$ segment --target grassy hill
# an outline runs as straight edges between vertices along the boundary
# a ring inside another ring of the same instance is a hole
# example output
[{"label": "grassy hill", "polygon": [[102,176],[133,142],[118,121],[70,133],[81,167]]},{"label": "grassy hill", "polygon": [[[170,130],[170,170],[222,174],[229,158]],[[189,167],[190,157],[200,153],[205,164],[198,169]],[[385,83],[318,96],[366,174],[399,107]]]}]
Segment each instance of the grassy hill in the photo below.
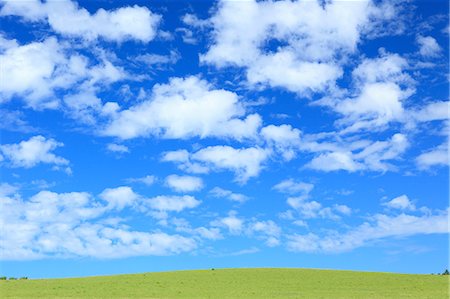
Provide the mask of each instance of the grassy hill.
[{"label": "grassy hill", "polygon": [[414,298],[429,299],[449,298],[449,276],[420,275],[342,271],[304,269],[225,269],[190,271],[182,271],[79,278],[0,281],[0,298],[161,298],[313,298]]}]

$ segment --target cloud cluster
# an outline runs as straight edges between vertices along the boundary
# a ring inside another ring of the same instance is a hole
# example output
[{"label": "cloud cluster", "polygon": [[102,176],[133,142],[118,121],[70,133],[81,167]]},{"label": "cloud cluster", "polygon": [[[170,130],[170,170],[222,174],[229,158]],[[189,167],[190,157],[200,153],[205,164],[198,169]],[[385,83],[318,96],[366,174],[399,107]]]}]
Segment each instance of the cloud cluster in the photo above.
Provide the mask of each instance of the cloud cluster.
[{"label": "cloud cluster", "polygon": [[198,177],[188,176],[169,175],[166,179],[166,185],[172,189],[177,192],[189,192],[198,191],[203,188],[203,183],[202,179]]},{"label": "cloud cluster", "polygon": [[153,136],[165,138],[185,139],[195,137],[205,138],[210,137],[232,138],[239,140],[254,137],[261,124],[261,117],[257,114],[252,114],[243,118],[245,110],[235,93],[221,89],[215,89],[207,82],[195,76],[183,78],[171,78],[168,84],[158,84],[153,87],[150,98],[127,109],[115,112],[103,131],[104,135],[118,137],[124,139],[149,136]]},{"label": "cloud cluster", "polygon": [[1,229],[0,255],[2,260],[19,260],[52,257],[71,257],[84,256],[100,258],[121,258],[129,256],[146,255],[168,255],[193,250],[197,246],[194,240],[177,234],[171,235],[160,232],[153,232],[133,231],[129,227],[118,222],[112,217],[103,218],[110,209],[121,209],[135,199],[131,190],[125,187],[105,190],[100,197],[107,201],[107,205],[93,198],[90,194],[82,192],[60,193],[42,191],[24,201],[18,194],[2,194],[0,203],[2,211],[0,219]]},{"label": "cloud cluster", "polygon": [[399,159],[408,147],[410,143],[404,134],[396,133],[389,140],[383,141],[377,141],[359,140],[342,144],[330,143],[319,144],[314,142],[309,142],[305,143],[305,149],[315,152],[321,153],[312,159],[306,166],[306,167],[327,172],[342,170],[353,172],[363,170],[367,170],[384,172],[397,169],[387,161]]},{"label": "cloud cluster", "polygon": [[244,3],[229,1],[220,1],[216,12],[205,25],[212,26],[213,42],[206,53],[201,56],[201,61],[218,67],[233,66],[244,67],[248,83],[253,86],[281,87],[303,95],[313,92],[322,92],[333,87],[335,81],[343,75],[339,60],[344,56],[354,52],[364,33],[375,30],[372,25],[384,18],[391,19],[395,14],[393,6],[384,4],[377,6],[370,1],[345,2],[339,1],[323,3],[316,1],[248,1]]},{"label": "cloud cluster", "polygon": [[162,161],[176,163],[181,170],[193,173],[206,173],[212,171],[229,170],[235,172],[235,180],[239,183],[246,183],[249,178],[257,176],[261,170],[264,162],[268,159],[270,153],[266,149],[255,147],[237,149],[229,146],[209,146],[191,154],[185,150],[181,150],[163,153]]},{"label": "cloud cluster", "polygon": [[296,252],[318,252],[333,253],[346,252],[361,247],[376,243],[388,238],[399,237],[404,237],[425,234],[445,234],[449,233],[448,222],[448,211],[441,211],[433,215],[424,214],[419,216],[403,214],[391,216],[380,214],[375,215],[368,221],[346,232],[342,233],[334,231],[324,235],[320,235],[313,233],[303,234],[305,235],[295,234],[288,236],[287,249]]},{"label": "cloud cluster", "polygon": [[243,194],[237,193],[232,192],[231,190],[227,190],[219,187],[215,187],[209,191],[210,194],[215,197],[220,198],[226,198],[232,201],[242,203],[248,200],[250,198],[249,197]]},{"label": "cloud cluster", "polygon": [[[105,56],[99,56],[97,64],[92,64],[92,61],[85,56],[72,51],[68,45],[60,42],[55,37],[49,37],[42,41],[19,45],[16,40],[8,40],[2,39],[3,49],[0,55],[2,62],[2,72],[5,82],[0,85],[0,94],[3,102],[10,100],[13,96],[17,96],[29,107],[37,110],[61,108],[62,104],[68,110],[73,117],[82,121],[92,123],[91,111],[102,112],[103,106],[101,100],[94,95],[98,87],[111,84],[126,77],[126,73],[122,68],[114,66]],[[64,96],[63,103],[54,93],[59,90],[71,90]]]},{"label": "cloud cluster", "polygon": [[51,164],[57,166],[65,166],[69,164],[68,160],[62,157],[56,155],[52,152],[59,147],[63,146],[63,143],[57,141],[51,138],[47,139],[39,134],[38,136],[34,136],[27,140],[14,144],[8,144],[0,145],[0,157],[9,162],[11,167],[19,167],[30,168],[42,163]]},{"label": "cloud cluster", "polygon": [[67,37],[75,37],[90,41],[100,38],[110,41],[121,42],[132,39],[144,42],[149,42],[156,36],[157,28],[161,20],[161,16],[153,13],[146,7],[134,5],[111,10],[98,9],[93,15],[84,8],[80,8],[77,3],[69,0],[40,2],[40,0],[26,1],[28,2],[16,1],[1,1],[3,6],[0,12],[0,16],[18,16],[29,22],[47,22],[53,31]]},{"label": "cloud cluster", "polygon": [[257,239],[264,240],[265,244],[270,247],[274,247],[279,245],[282,231],[280,227],[272,220],[268,220],[246,219],[238,216],[236,211],[230,211],[227,216],[218,218],[210,223],[211,226],[224,228],[228,230],[228,233],[234,236],[245,235],[251,237],[256,237]]},{"label": "cloud cluster", "polygon": [[303,226],[307,226],[305,219],[324,218],[334,220],[340,220],[342,216],[350,216],[352,212],[352,209],[345,205],[335,204],[329,207],[324,206],[319,202],[314,200],[310,200],[312,191],[314,187],[313,184],[296,181],[292,179],[289,179],[282,181],[271,188],[279,192],[290,194],[286,201],[287,205],[293,209],[288,210],[280,215],[283,219],[291,220],[295,224]]}]

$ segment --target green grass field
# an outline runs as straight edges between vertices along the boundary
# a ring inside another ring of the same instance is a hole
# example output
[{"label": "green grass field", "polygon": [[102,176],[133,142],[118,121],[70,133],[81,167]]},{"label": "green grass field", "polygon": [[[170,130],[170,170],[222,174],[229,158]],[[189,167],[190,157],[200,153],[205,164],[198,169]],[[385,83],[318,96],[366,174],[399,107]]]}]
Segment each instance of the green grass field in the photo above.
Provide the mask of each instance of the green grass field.
[{"label": "green grass field", "polygon": [[0,281],[0,298],[6,298],[414,298],[429,299],[449,298],[449,276],[418,275],[362,272],[302,269],[271,269],[225,269],[190,271],[182,271],[138,274],[64,279],[49,279],[6,281]]}]

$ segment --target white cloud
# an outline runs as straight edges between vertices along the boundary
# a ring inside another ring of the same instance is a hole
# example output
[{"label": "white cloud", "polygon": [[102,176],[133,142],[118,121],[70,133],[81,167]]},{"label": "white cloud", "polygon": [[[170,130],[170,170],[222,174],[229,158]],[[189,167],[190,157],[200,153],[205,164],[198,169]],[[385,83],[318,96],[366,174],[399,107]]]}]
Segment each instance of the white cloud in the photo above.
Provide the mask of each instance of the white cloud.
[{"label": "white cloud", "polygon": [[226,228],[231,235],[240,235],[245,234],[246,236],[253,237],[260,240],[264,240],[265,244],[270,247],[274,247],[280,245],[281,229],[274,221],[270,220],[264,221],[253,219],[251,221],[247,221],[243,218],[238,217],[236,211],[230,211],[226,217],[219,218],[211,222],[210,225],[214,227],[221,227]]},{"label": "white cloud", "polygon": [[380,56],[376,58],[365,58],[361,62],[352,72],[353,86],[352,90],[344,90],[333,94],[314,103],[330,107],[343,116],[334,123],[341,129],[340,134],[346,134],[369,130],[385,130],[390,122],[401,122],[405,121],[405,110],[402,103],[415,92],[414,86],[415,82],[405,71],[409,66],[408,60],[396,54],[391,54],[380,51]]},{"label": "white cloud", "polygon": [[259,252],[260,252],[260,249],[256,247],[251,247],[251,248],[239,250],[225,255],[228,256],[239,256],[243,255],[252,254]]},{"label": "white cloud", "polygon": [[168,84],[158,84],[153,87],[151,99],[145,101],[122,111],[118,112],[104,130],[105,135],[118,137],[126,139],[152,135],[167,138],[179,138],[183,139],[197,136],[201,138],[212,137],[234,138],[240,140],[246,138],[254,138],[262,120],[258,114],[253,114],[241,119],[245,112],[244,107],[239,103],[237,94],[221,89],[215,89],[205,81],[193,76],[185,78],[171,78]]},{"label": "white cloud", "polygon": [[333,253],[350,251],[360,247],[367,246],[388,238],[404,237],[423,234],[445,234],[449,233],[448,224],[448,211],[442,211],[434,215],[413,216],[413,215],[402,214],[395,216],[390,216],[379,214],[373,216],[370,222],[366,222],[345,233],[331,232],[330,234],[322,236],[312,233],[301,235],[296,234],[288,236],[288,241],[287,246],[288,250],[299,252],[326,252]]},{"label": "white cloud", "polygon": [[0,198],[1,198],[5,197],[10,196],[16,193],[19,188],[16,186],[6,183],[0,183]]},{"label": "white cloud", "polygon": [[287,179],[283,181],[282,181],[271,188],[280,192],[293,194],[298,193],[300,193],[309,194],[315,186],[312,184],[301,182],[296,182],[295,180],[291,179]]},{"label": "white cloud", "polygon": [[434,57],[438,56],[442,49],[434,38],[430,36],[417,36],[416,40],[420,47],[419,51],[420,55],[424,56],[425,57]]},{"label": "white cloud", "polygon": [[141,62],[151,67],[154,66],[158,67],[159,66],[170,64],[174,64],[181,58],[179,53],[175,51],[172,50],[168,55],[150,54],[149,53],[137,56],[134,60],[140,62]]},{"label": "white cloud", "polygon": [[196,233],[202,238],[211,240],[215,240],[222,239],[223,237],[221,234],[219,229],[217,228],[213,228],[197,227],[199,228],[195,228],[194,231]]},{"label": "white cloud", "polygon": [[199,174],[203,173],[207,173],[210,171],[209,167],[200,164],[195,162],[190,162],[191,154],[186,150],[177,150],[163,153],[161,160],[165,162],[170,162],[177,163],[180,169],[186,171]]},{"label": "white cloud", "polygon": [[218,146],[214,147],[209,147],[199,151],[194,154],[194,159],[211,163],[216,167],[221,168],[228,168],[234,170],[237,174],[239,180],[245,181],[250,177],[258,175],[260,171],[262,162],[267,158],[268,154],[266,151],[258,148],[252,148],[236,149],[225,146]]},{"label": "white cloud", "polygon": [[[112,218],[103,218],[106,212],[111,212],[108,207],[103,205],[86,192],[57,193],[46,191],[42,191],[26,200],[22,200],[20,196],[8,197],[6,193],[1,196],[0,203],[1,210],[0,217],[0,260],[17,260],[38,259],[47,257],[58,258],[77,257],[112,258],[122,258],[131,256],[154,255],[165,255],[191,251],[197,247],[196,240],[178,235],[171,235],[160,232],[151,232],[133,231],[127,226],[123,226]],[[105,189],[106,197],[112,202],[117,203],[119,193],[125,189]],[[128,192],[121,192],[129,195]]]},{"label": "white cloud", "polygon": [[156,35],[157,28],[161,20],[161,16],[153,13],[147,8],[135,5],[131,6],[123,7],[113,10],[98,9],[96,13],[91,14],[84,8],[79,8],[77,3],[66,0],[61,1],[53,1],[45,2],[35,1],[27,2],[25,5],[19,1],[4,1],[0,15],[14,15],[22,17],[26,20],[31,22],[42,21],[47,21],[50,27],[56,32],[69,37],[76,37],[91,41],[100,38],[111,41],[121,42],[127,40],[133,39],[145,42],[151,41]]},{"label": "white cloud", "polygon": [[327,153],[321,154],[312,159],[306,166],[310,168],[327,172],[333,171],[344,170],[351,172],[364,168],[361,164],[353,160],[351,152],[331,152]]},{"label": "white cloud", "polygon": [[387,202],[383,203],[383,205],[387,207],[392,209],[409,210],[413,211],[416,209],[415,205],[411,202],[407,195],[401,195]]},{"label": "white cloud", "polygon": [[214,197],[225,198],[229,199],[229,200],[242,203],[248,200],[249,199],[248,197],[244,195],[239,193],[235,193],[229,190],[226,190],[219,187],[214,187],[214,188],[210,190],[210,195],[211,193]]},{"label": "white cloud", "polygon": [[416,110],[412,110],[410,113],[412,117],[416,120],[420,122],[425,122],[439,120],[445,120],[449,119],[449,101],[435,101],[437,102],[432,102]]},{"label": "white cloud", "polygon": [[373,31],[372,25],[374,21],[393,17],[393,7],[388,5],[376,7],[371,1],[341,1],[322,3],[318,1],[258,1],[237,2],[229,1],[219,1],[218,10],[204,26],[211,24],[213,28],[213,42],[206,53],[200,57],[202,62],[212,64],[218,67],[232,66],[245,67],[248,82],[253,85],[263,84],[273,87],[282,87],[294,92],[305,94],[311,92],[320,92],[332,87],[337,79],[343,74],[337,58],[355,51],[363,31]]},{"label": "white cloud", "polygon": [[54,154],[53,151],[59,147],[63,146],[64,144],[53,139],[47,139],[44,137],[39,135],[30,138],[29,140],[23,141],[16,144],[5,144],[0,146],[0,150],[2,154],[10,163],[12,167],[21,167],[30,168],[35,166],[40,163],[52,164],[57,166],[68,165],[69,161]]},{"label": "white cloud", "polygon": [[397,54],[385,54],[380,57],[372,59],[367,58],[362,60],[362,61],[352,72],[352,76],[354,80],[364,83],[387,82],[402,82],[411,80],[409,76],[404,73],[404,69],[408,67],[408,61],[404,58]]},{"label": "white cloud", "polygon": [[266,141],[268,145],[274,147],[276,151],[280,153],[286,161],[293,159],[299,149],[300,141],[300,137],[301,131],[289,125],[281,125],[279,126],[271,125],[261,128],[260,134],[265,141]]},{"label": "white cloud", "polygon": [[348,216],[352,213],[352,209],[345,205],[341,205],[335,204],[333,207],[333,209],[342,214]]},{"label": "white cloud", "polygon": [[193,208],[199,205],[201,202],[193,197],[185,195],[186,196],[158,196],[150,198],[144,200],[144,204],[150,208],[162,212],[169,212],[173,211],[178,212],[188,208]]},{"label": "white cloud", "polygon": [[183,232],[199,236],[200,238],[212,240],[218,240],[223,238],[222,233],[221,235],[220,229],[215,227],[211,228],[202,227],[192,228],[188,221],[184,219],[176,218],[174,218],[170,220],[175,226],[177,228],[175,228],[177,232]]},{"label": "white cloud", "polygon": [[1,73],[6,83],[0,85],[0,92],[3,101],[8,101],[14,96],[20,96],[27,106],[37,110],[48,109],[55,109],[61,107],[60,99],[54,95],[55,91],[71,89],[72,94],[67,94],[64,98],[65,107],[73,118],[78,118],[87,123],[92,123],[91,111],[101,109],[101,100],[97,98],[93,92],[98,85],[110,84],[127,77],[122,68],[114,66],[106,57],[100,56],[98,64],[93,64],[87,57],[71,52],[66,44],[61,44],[55,38],[51,37],[41,42],[33,42],[23,45],[14,44],[6,49],[0,56],[2,63]]},{"label": "white cloud", "polygon": [[198,177],[188,176],[169,175],[166,179],[166,185],[172,189],[177,192],[187,192],[198,191],[202,189],[203,187],[203,183],[202,179]]},{"label": "white cloud", "polygon": [[192,159],[203,163],[209,167],[217,169],[227,169],[235,172],[236,180],[241,183],[245,183],[249,178],[257,176],[261,170],[262,164],[268,157],[268,153],[266,150],[259,148],[249,148],[237,149],[227,146],[211,146],[200,150],[192,154]]},{"label": "white cloud", "polygon": [[[6,50],[0,57],[2,64],[1,72],[5,82],[0,85],[0,92],[5,98],[9,98],[15,94],[22,94],[27,95],[28,106],[35,107],[54,108],[59,104],[56,100],[51,98],[43,100],[40,99],[51,96],[52,90],[52,84],[51,80],[56,68],[59,63],[67,62],[55,38],[49,38],[42,42],[35,42],[22,46],[16,45]],[[67,69],[67,74],[71,71]]]},{"label": "white cloud", "polygon": [[270,152],[265,149],[255,147],[238,149],[228,146],[210,146],[193,153],[188,153],[187,151],[183,150],[174,151],[165,153],[162,158],[163,161],[174,162],[178,164],[180,169],[194,173],[206,173],[212,170],[220,171],[221,170],[229,170],[235,172],[235,180],[240,183],[246,183],[249,178],[257,176],[262,169],[262,165],[269,156]]},{"label": "white cloud", "polygon": [[352,142],[344,143],[337,147],[333,145],[321,148],[318,144],[311,149],[315,152],[319,152],[326,151],[313,158],[305,167],[328,172],[342,170],[353,172],[363,170],[378,171],[385,172],[391,170],[396,170],[395,166],[386,161],[399,159],[409,146],[409,142],[406,135],[398,133],[392,136],[389,140],[371,142],[363,140],[359,140]]},{"label": "white cloud", "polygon": [[98,196],[102,199],[108,202],[108,208],[112,209],[114,208],[120,210],[126,207],[126,206],[130,206],[134,204],[140,197],[139,195],[134,192],[131,188],[126,186],[114,188],[107,188]]},{"label": "white cloud", "polygon": [[128,153],[129,151],[128,147],[124,145],[112,143],[111,143],[107,145],[107,150],[112,152],[121,153]]},{"label": "white cloud", "polygon": [[281,228],[274,222],[271,220],[266,221],[256,221],[248,225],[248,229],[250,234],[258,234],[258,237],[265,239],[266,246],[273,247],[278,246],[280,243]]},{"label": "white cloud", "polygon": [[341,114],[346,115],[344,119],[339,120],[338,124],[348,126],[342,133],[347,133],[386,126],[390,121],[399,120],[403,117],[403,111],[402,101],[410,94],[401,90],[398,85],[390,82],[383,82],[379,83],[367,83],[362,89],[360,94],[355,98],[343,100],[335,109]]},{"label": "white cloud", "polygon": [[196,15],[188,13],[181,17],[182,22],[187,25],[198,28],[203,28],[211,25],[209,21],[207,20],[203,20],[199,19]]},{"label": "white cloud", "polygon": [[341,215],[348,216],[352,213],[352,209],[345,205],[340,205],[336,204],[330,207],[325,207],[320,203],[316,201],[308,201],[306,196],[299,196],[297,197],[289,197],[287,200],[287,204],[297,211],[301,216],[303,218],[309,219],[314,218],[325,218],[333,220],[341,220]]},{"label": "white cloud", "polygon": [[236,216],[236,212],[232,211],[231,211],[227,217],[220,218],[211,222],[211,226],[223,227],[227,228],[230,233],[234,235],[238,235],[242,233],[244,226],[244,220]]},{"label": "white cloud", "polygon": [[146,176],[138,178],[130,178],[126,180],[126,181],[131,183],[136,182],[142,183],[148,186],[150,186],[154,184],[157,179],[155,176],[151,175],[146,175]]},{"label": "white cloud", "polygon": [[329,63],[307,62],[296,59],[294,54],[291,50],[287,51],[280,51],[275,54],[267,55],[262,55],[259,59],[254,62],[247,72],[247,79],[249,83],[255,86],[262,85],[272,87],[281,87],[293,92],[300,93],[304,93],[310,91],[317,92],[322,91],[333,84],[343,73],[339,66]]},{"label": "white cloud", "polygon": [[287,200],[288,205],[297,210],[305,217],[308,218],[315,218],[317,214],[322,207],[323,206],[319,203],[315,201],[305,201],[303,197],[289,197]]},{"label": "white cloud", "polygon": [[434,166],[449,166],[449,157],[448,146],[447,142],[440,145],[421,154],[414,160],[419,168],[420,169],[428,169]]},{"label": "white cloud", "polygon": [[286,202],[293,210],[288,210],[280,214],[281,218],[289,220],[293,220],[299,225],[306,226],[306,224],[301,220],[296,219],[294,211],[298,213],[303,219],[316,218],[326,218],[334,220],[338,220],[342,217],[338,215],[344,215],[348,216],[353,212],[348,206],[336,204],[330,207],[325,207],[320,203],[316,201],[310,201],[310,194],[314,187],[314,185],[309,183],[299,182],[292,179],[285,179],[271,188],[280,192],[295,195],[287,198]]},{"label": "white cloud", "polygon": [[174,31],[181,34],[182,39],[184,43],[192,45],[196,45],[198,42],[197,38],[194,36],[194,32],[192,30],[185,28],[178,28]]}]

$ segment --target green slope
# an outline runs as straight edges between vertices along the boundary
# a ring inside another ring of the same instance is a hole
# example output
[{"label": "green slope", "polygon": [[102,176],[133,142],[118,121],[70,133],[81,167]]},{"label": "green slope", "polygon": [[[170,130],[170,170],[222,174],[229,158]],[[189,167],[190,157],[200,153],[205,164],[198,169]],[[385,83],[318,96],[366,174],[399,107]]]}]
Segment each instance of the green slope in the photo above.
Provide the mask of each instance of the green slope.
[{"label": "green slope", "polygon": [[0,298],[6,298],[260,298],[414,298],[429,299],[449,298],[449,276],[397,274],[303,269],[271,269],[224,269],[193,271],[183,271],[80,278],[4,281],[0,281]]}]

